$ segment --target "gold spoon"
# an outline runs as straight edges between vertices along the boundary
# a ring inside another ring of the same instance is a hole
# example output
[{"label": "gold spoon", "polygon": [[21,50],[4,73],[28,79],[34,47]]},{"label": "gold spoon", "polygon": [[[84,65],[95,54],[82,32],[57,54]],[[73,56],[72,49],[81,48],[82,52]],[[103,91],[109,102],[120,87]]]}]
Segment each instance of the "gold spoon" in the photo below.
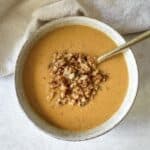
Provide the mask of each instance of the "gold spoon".
[{"label": "gold spoon", "polygon": [[104,61],[122,52],[126,50],[126,48],[127,48],[145,39],[149,37],[150,37],[150,30],[147,31],[143,33],[138,36],[137,36],[131,40],[127,42],[124,44],[123,44],[116,48],[110,51],[105,53],[101,56],[100,55],[97,59],[97,63],[99,64]]}]

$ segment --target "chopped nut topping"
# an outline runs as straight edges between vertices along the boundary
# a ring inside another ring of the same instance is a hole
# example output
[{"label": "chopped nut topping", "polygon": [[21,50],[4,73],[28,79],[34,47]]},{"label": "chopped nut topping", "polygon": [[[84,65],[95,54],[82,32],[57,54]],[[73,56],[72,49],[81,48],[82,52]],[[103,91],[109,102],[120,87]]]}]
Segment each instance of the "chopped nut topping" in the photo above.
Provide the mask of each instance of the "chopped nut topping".
[{"label": "chopped nut topping", "polygon": [[50,88],[52,92],[50,97],[54,99],[54,95],[58,95],[57,96],[56,102],[61,105],[67,104],[74,105],[84,106],[85,105],[95,96],[102,82],[106,82],[108,78],[108,75],[104,74],[101,70],[99,70],[96,62],[96,58],[84,54],[76,53],[59,52],[54,54],[52,62],[49,66],[50,76]]}]

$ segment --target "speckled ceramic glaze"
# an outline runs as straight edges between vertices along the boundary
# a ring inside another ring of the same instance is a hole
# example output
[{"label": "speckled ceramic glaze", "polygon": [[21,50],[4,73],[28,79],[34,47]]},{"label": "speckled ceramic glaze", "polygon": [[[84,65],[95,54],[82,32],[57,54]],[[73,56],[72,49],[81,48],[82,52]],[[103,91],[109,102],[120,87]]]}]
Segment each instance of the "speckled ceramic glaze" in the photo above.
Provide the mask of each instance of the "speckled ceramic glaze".
[{"label": "speckled ceramic glaze", "polygon": [[32,46],[37,41],[48,32],[60,27],[68,25],[75,25],[73,24],[81,25],[85,25],[94,28],[103,32],[106,34],[118,45],[125,43],[125,41],[121,35],[113,29],[107,25],[99,21],[85,17],[68,17],[60,19],[48,23],[35,33],[30,36],[25,43],[21,51],[16,64],[15,79],[16,92],[20,105],[24,111],[33,123],[41,130],[46,131],[44,132],[59,139],[66,140],[77,141],[90,139],[104,134],[105,133],[116,126],[126,115],[130,109],[134,101],[137,92],[138,84],[138,72],[136,62],[134,57],[133,54],[129,48],[124,54],[128,69],[129,79],[128,89],[127,90],[126,95],[122,104],[116,113],[108,120],[102,124],[93,129],[87,130],[89,131],[79,132],[72,132],[59,129],[46,122],[33,111],[27,100],[22,87],[22,70],[24,62],[29,51]]}]

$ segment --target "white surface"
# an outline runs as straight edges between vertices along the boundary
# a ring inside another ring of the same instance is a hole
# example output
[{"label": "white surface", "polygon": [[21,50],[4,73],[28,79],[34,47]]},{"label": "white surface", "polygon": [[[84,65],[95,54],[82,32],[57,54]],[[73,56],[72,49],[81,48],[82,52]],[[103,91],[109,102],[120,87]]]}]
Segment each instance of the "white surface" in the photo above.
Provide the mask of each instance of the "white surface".
[{"label": "white surface", "polygon": [[[28,31],[34,31],[41,25],[47,21],[51,21],[51,20],[65,16],[79,15],[81,11],[84,15],[88,14],[91,18],[92,17],[96,18],[108,24],[116,29],[122,33],[133,33],[145,30],[150,28],[150,0],[91,0],[78,0],[81,5],[80,5],[74,0],[0,0],[0,76],[4,76],[4,75],[12,73],[14,70],[14,65],[18,54],[24,41],[22,40],[22,36],[23,36],[28,24],[31,21],[30,27]],[[32,12],[36,10],[33,17],[31,22]],[[38,7],[44,4],[48,4],[41,7],[38,10]],[[83,8],[85,8],[85,12]]]},{"label": "white surface", "polygon": [[136,99],[135,104],[129,114],[121,124],[114,129],[108,133],[98,138],[92,140],[81,142],[74,142],[76,143],[71,142],[61,141],[53,138],[40,131],[32,124],[30,120],[28,120],[26,116],[21,109],[19,105],[15,95],[13,75],[8,77],[0,79],[0,150],[55,150],[59,149],[64,150],[92,150],[90,149],[97,150],[103,149],[120,150],[134,150],[132,149],[141,150],[149,150],[150,144],[150,83],[150,71],[149,67],[150,61],[150,38],[137,45],[133,47],[137,61],[139,69],[140,75],[140,84],[138,94]]}]

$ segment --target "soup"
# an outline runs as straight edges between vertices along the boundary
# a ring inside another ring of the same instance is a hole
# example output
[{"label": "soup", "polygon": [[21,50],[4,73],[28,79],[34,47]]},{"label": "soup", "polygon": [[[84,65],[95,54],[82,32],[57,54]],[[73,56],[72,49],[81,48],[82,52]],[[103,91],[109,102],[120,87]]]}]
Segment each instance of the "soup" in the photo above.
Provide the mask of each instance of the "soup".
[{"label": "soup", "polygon": [[102,32],[90,27],[79,25],[70,25],[55,29],[47,34],[36,43],[31,49],[26,59],[23,70],[23,84],[25,93],[29,103],[30,103],[33,108],[40,116],[51,124],[59,128],[72,131],[81,131],[90,129],[95,127],[103,123],[109,119],[119,108],[123,101],[126,94],[127,89],[128,85],[128,72],[124,56],[120,54],[106,61],[99,65],[100,69],[107,73],[109,77],[108,81],[102,84],[101,90],[99,90],[95,97],[88,104],[83,107],[67,105],[56,105],[55,101],[47,102],[47,97],[51,91],[49,87],[49,71],[48,67],[52,59],[53,53],[65,51],[72,53],[77,52],[86,54],[90,56],[98,56],[116,47],[116,45],[112,39]]}]

